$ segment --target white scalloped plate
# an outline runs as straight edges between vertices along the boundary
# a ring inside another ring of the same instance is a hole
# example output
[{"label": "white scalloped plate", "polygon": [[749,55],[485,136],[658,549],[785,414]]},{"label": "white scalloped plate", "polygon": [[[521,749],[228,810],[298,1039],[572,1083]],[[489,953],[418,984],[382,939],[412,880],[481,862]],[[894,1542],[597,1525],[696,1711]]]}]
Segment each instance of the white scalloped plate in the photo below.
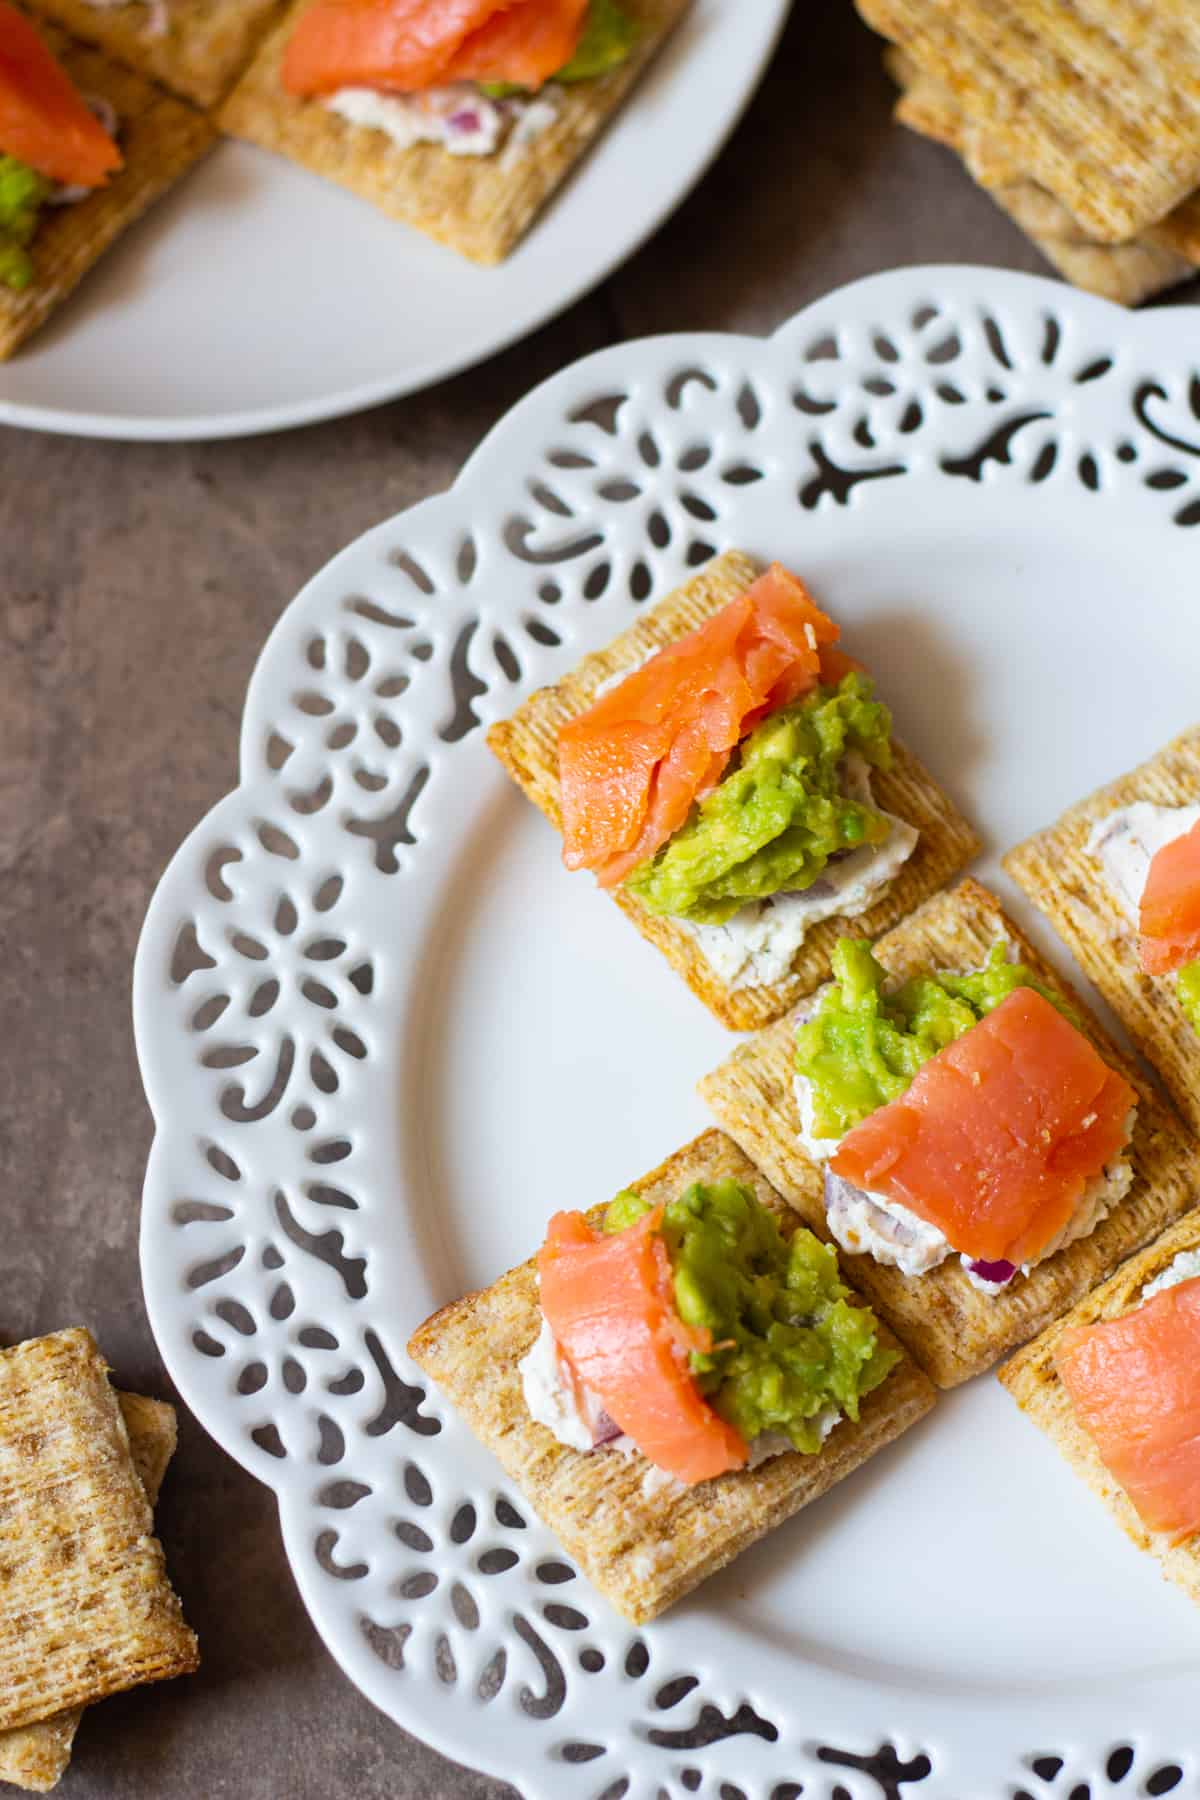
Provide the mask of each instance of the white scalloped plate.
[{"label": "white scalloped plate", "polygon": [[296,165],[244,145],[225,142],[111,253],[50,325],[0,371],[0,424],[119,439],[209,439],[276,430],[331,418],[407,394],[483,360],[568,306],[629,257],[675,208],[717,155],[757,86],[788,12],[789,0],[757,0],[742,9],[718,0],[698,0],[612,125],[516,252],[498,269],[480,269]]},{"label": "white scalloped plate", "polygon": [[942,1800],[1196,1790],[1200,1625],[988,1378],[947,1399],[926,1423],[651,1629],[632,1632],[576,1577],[495,1465],[405,1360],[406,1333],[433,1308],[529,1254],[554,1206],[593,1203],[656,1162],[706,1121],[692,1088],[729,1040],[589,881],[562,873],[554,836],[488,759],[479,728],[611,634],[712,550],[736,545],[795,564],[845,623],[847,640],[879,674],[902,728],[1000,848],[1194,719],[1200,687],[1200,393],[1192,312],[1131,316],[1045,281],[988,270],[926,268],[868,279],[808,309],[769,342],[713,335],[630,343],[583,361],[534,392],[487,438],[452,490],[379,527],[343,553],[301,594],[274,631],[251,685],[241,744],[241,785],[193,832],[152,901],[134,973],[137,1044],[158,1130],[147,1175],[141,1244],[146,1295],[159,1346],[188,1404],[230,1453],[275,1489],[296,1578],[319,1629],[346,1672],[391,1717],[453,1756],[514,1781],[529,1800],[826,1795]]}]

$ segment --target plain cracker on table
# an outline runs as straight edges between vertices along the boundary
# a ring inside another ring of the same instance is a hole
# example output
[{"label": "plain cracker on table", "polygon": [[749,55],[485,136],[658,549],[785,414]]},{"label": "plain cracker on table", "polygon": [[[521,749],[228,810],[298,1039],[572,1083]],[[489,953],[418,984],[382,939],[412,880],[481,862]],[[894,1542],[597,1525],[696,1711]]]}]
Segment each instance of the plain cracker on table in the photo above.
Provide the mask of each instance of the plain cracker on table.
[{"label": "plain cracker on table", "polygon": [[1173,1545],[1169,1533],[1152,1531],[1143,1523],[1126,1493],[1103,1463],[1092,1437],[1078,1422],[1054,1364],[1054,1353],[1064,1330],[1123,1315],[1138,1305],[1144,1286],[1168,1267],[1179,1252],[1200,1249],[1200,1213],[1192,1212],[1179,1221],[1159,1239],[1128,1261],[1110,1278],[1009,1361],[998,1373],[998,1379],[1107,1507],[1137,1547],[1158,1557],[1165,1577],[1183,1588],[1200,1604],[1200,1533]]},{"label": "plain cracker on table", "polygon": [[1174,975],[1151,976],[1139,967],[1136,926],[1113,893],[1101,869],[1084,850],[1092,828],[1110,812],[1140,799],[1163,805],[1200,804],[1200,729],[1199,725],[1177,738],[1150,760],[1074,805],[1052,826],[1012,849],[1003,859],[1003,866],[1050,922],[1163,1081],[1183,1116],[1200,1132],[1200,1041],[1175,998]]},{"label": "plain cracker on table", "polygon": [[[1138,1114],[1129,1154],[1136,1174],[1130,1193],[1091,1234],[1065,1247],[993,1297],[972,1286],[956,1253],[922,1276],[909,1276],[866,1255],[839,1251],[848,1278],[889,1323],[939,1387],[951,1387],[990,1367],[1002,1354],[1028,1339],[1200,1198],[1200,1161],[1194,1144],[1172,1111],[1106,1037],[1074,993],[1040,957],[987,890],[968,878],[952,891],[936,896],[874,946],[880,961],[900,980],[930,968],[963,971],[981,966],[994,942],[1005,938],[1044,985],[1067,998],[1105,1061],[1126,1075],[1139,1094]],[[823,1172],[798,1143],[801,1120],[794,1087],[794,1017],[787,1017],[742,1043],[698,1088],[720,1122],[814,1231],[829,1239],[823,1199]]]},{"label": "plain cracker on table", "polygon": [[[511,718],[490,727],[487,743],[515,781],[557,829],[561,827],[557,745],[560,726],[592,704],[601,685],[613,675],[637,667],[645,657],[696,628],[755,580],[763,565],[743,552],[729,551],[710,562],[680,588],[665,597],[604,648],[585,657],[560,683],[533,693]],[[872,770],[875,804],[915,825],[920,833],[918,844],[882,897],[852,923],[871,935],[895,923],[958,872],[979,850],[978,836],[912,753],[893,739],[893,767],[888,771]],[[812,926],[795,956],[789,976],[771,986],[728,986],[704,956],[692,931],[682,922],[650,912],[634,894],[619,886],[611,896],[647,940],[656,945],[709,1009],[730,1029],[750,1030],[770,1022],[828,976],[831,947],[846,926],[837,916]]]},{"label": "plain cracker on table", "polygon": [[[280,0],[129,0],[116,4],[93,4],[91,0],[24,0],[32,13],[65,29],[74,38],[97,47],[109,57],[201,107],[211,107],[225,95],[247,65]],[[154,22],[159,6],[165,7],[166,30],[156,30]]]},{"label": "plain cracker on table", "polygon": [[133,1464],[124,1420],[103,1360],[88,1331],[70,1330],[0,1352],[0,1669],[0,1730],[33,1723],[143,1683],[191,1672],[198,1664],[197,1646],[166,1575],[161,1547],[153,1535],[153,1515]]},{"label": "plain cracker on table", "polygon": [[[49,1792],[55,1787],[69,1764],[75,1737],[85,1709],[80,1706],[34,1724],[0,1731],[0,1780],[30,1791]],[[136,1395],[117,1393],[117,1397],[128,1436],[129,1447],[136,1473],[153,1509],[177,1442],[176,1415],[171,1405]]]},{"label": "plain cracker on table", "polygon": [[[1194,264],[1178,246],[1186,236],[1190,202],[1140,237],[1123,244],[1103,244],[1090,239],[1066,207],[1047,190],[1031,180],[967,118],[950,90],[933,78],[922,74],[903,52],[892,49],[885,53],[885,65],[903,91],[894,116],[910,129],[957,152],[977,184],[982,185],[1044,255],[1074,285],[1123,305],[1134,306],[1194,275]],[[1200,251],[1200,231],[1195,245]]]},{"label": "plain cracker on table", "polygon": [[120,117],[118,142],[125,164],[106,185],[76,204],[42,210],[30,250],[35,272],[32,284],[18,293],[0,283],[0,362],[6,358],[52,315],[111,244],[193,165],[215,139],[215,129],[202,115],[95,51],[73,43],[53,26],[40,26],[41,33],[81,92],[109,99]]},{"label": "plain cracker on table", "polygon": [[1160,220],[1200,187],[1200,17],[1192,0],[1157,0],[1152,12],[1137,0],[855,0],[862,17],[948,87],[959,104],[1028,175],[1057,196],[1093,238],[1106,243],[1126,241]]},{"label": "plain cracker on table", "polygon": [[[608,1451],[578,1452],[562,1444],[527,1412],[517,1365],[539,1335],[540,1317],[535,1258],[486,1289],[443,1308],[414,1333],[408,1352],[441,1389],[499,1461],[589,1580],[625,1616],[637,1625],[654,1618],[780,1523],[817,1498],[928,1412],[936,1400],[932,1387],[907,1356],[862,1403],[858,1422],[842,1419],[816,1455],[789,1451],[750,1470],[735,1471],[690,1488],[660,1475],[644,1457]],[[632,1186],[651,1203],[668,1200],[692,1182],[732,1178],[751,1188],[786,1228],[797,1223],[761,1174],[721,1132],[709,1130]],[[881,1323],[881,1341],[899,1347]],[[589,1216],[597,1224],[605,1209],[598,1206]]]},{"label": "plain cracker on table", "polygon": [[381,131],[344,120],[318,99],[301,99],[284,91],[279,72],[286,45],[307,0],[298,0],[270,34],[217,117],[220,126],[232,135],[289,157],[321,176],[341,184],[386,212],[485,266],[499,263],[506,257],[609,120],[692,0],[625,0],[626,9],[641,28],[638,44],[626,62],[605,76],[560,87],[555,120],[524,145],[511,142],[489,157],[455,155],[437,143],[398,147]]}]

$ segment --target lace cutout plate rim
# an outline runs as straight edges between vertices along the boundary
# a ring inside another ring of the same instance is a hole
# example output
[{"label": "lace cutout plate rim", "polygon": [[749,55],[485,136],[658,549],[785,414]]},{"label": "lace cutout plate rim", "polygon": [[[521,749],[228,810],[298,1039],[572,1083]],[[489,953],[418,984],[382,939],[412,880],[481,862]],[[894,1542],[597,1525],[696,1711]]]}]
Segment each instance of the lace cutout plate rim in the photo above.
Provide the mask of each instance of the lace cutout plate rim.
[{"label": "lace cutout plate rim", "polygon": [[[1200,539],[1200,387],[1185,311],[1130,315],[1048,281],[991,270],[928,268],[870,277],[809,307],[767,341],[709,333],[620,345],[565,370],[528,396],[482,443],[453,489],[368,532],[309,583],[276,625],[251,682],[241,735],[240,784],[195,828],[168,868],[149,908],[135,963],[134,1008],[139,1061],[157,1127],[143,1194],[141,1261],[149,1318],[181,1395],[218,1442],[277,1493],[288,1556],[313,1619],[340,1666],[391,1718],[459,1760],[513,1780],[528,1800],[615,1800],[626,1794],[789,1800],[792,1795],[934,1797],[1166,1793],[1196,1776],[1188,1726],[1200,1653],[1161,1654],[1121,1679],[1103,1673],[1038,1685],[1003,1671],[938,1674],[937,1647],[918,1635],[901,1658],[880,1652],[864,1613],[861,1643],[797,1636],[771,1600],[859,1618],[862,1583],[837,1547],[869,1508],[883,1538],[906,1543],[924,1452],[902,1447],[813,1512],[810,1561],[788,1555],[786,1531],[655,1627],[634,1632],[596,1599],[477,1443],[405,1359],[406,1331],[455,1290],[464,1247],[420,1196],[439,1166],[414,1109],[429,1080],[422,1033],[449,991],[441,909],[469,853],[500,843],[517,806],[483,749],[483,729],[714,553],[737,545],[817,571],[871,566],[900,590],[931,535],[1059,533],[1069,545],[1051,583],[1102,534],[1152,556],[1173,593]],[[1018,1440],[1106,1558],[1116,1536],[1028,1432]],[[854,599],[879,644],[907,616],[880,614],[865,579]],[[992,1432],[1015,1432],[1001,1400],[966,1397]],[[938,598],[943,636],[985,629]],[[527,1220],[502,1243],[510,1263],[531,1249]],[[661,1153],[688,1135],[687,1074],[678,1081],[680,1125]],[[1154,1572],[1104,1571],[1120,1588]]]}]

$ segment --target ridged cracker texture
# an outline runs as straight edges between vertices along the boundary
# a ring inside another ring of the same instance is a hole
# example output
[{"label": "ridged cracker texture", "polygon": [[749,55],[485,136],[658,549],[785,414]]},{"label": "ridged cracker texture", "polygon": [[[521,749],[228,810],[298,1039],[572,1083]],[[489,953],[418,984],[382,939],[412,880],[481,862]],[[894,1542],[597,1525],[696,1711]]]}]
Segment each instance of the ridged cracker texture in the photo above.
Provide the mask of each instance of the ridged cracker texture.
[{"label": "ridged cracker texture", "polygon": [[166,1575],[147,1497],[133,1464],[124,1420],[103,1359],[87,1331],[75,1328],[0,1352],[0,1669],[0,1730],[30,1724],[143,1683],[191,1672],[198,1664],[197,1646]]},{"label": "ridged cracker texture", "polygon": [[[561,826],[557,737],[564,722],[586,710],[607,678],[636,667],[646,656],[692,631],[755,580],[763,564],[739,551],[729,551],[707,564],[682,587],[663,599],[602,650],[589,655],[555,686],[536,691],[510,719],[491,727],[487,743],[520,787],[558,830]],[[912,752],[893,739],[893,768],[874,774],[873,790],[879,806],[910,822],[921,833],[916,848],[880,900],[852,923],[871,936],[898,921],[960,870],[979,851],[979,837]],[[827,977],[832,946],[847,925],[836,917],[813,926],[796,954],[789,975],[771,986],[730,987],[704,958],[694,934],[683,923],[650,912],[635,895],[618,886],[611,896],[642,934],[657,947],[720,1021],[733,1030],[753,1030],[776,1018]],[[886,700],[886,675],[879,680],[880,696]]]},{"label": "ridged cracker texture", "polygon": [[[55,1788],[70,1762],[75,1736],[86,1709],[78,1707],[48,1719],[0,1733],[0,1781],[31,1791],[47,1792]],[[170,1405],[142,1396],[121,1393],[117,1394],[134,1467],[152,1508],[156,1505],[164,1475],[176,1448],[177,1432],[175,1411]]]},{"label": "ridged cracker texture", "polygon": [[284,91],[279,72],[285,47],[307,0],[298,0],[270,34],[218,115],[220,124],[230,134],[287,157],[358,194],[392,216],[478,263],[492,265],[504,261],[622,102],[692,0],[626,0],[627,9],[641,28],[637,46],[625,63],[604,77],[560,88],[555,120],[526,144],[511,142],[489,157],[455,155],[436,143],[399,147],[381,131],[345,121],[318,99],[302,100]]},{"label": "ridged cracker texture", "polygon": [[1116,809],[1140,800],[1162,805],[1200,804],[1200,725],[1181,735],[1147,762],[1070,808],[1056,823],[1009,851],[1002,865],[1054,927],[1149,1062],[1155,1067],[1183,1116],[1200,1132],[1200,1041],[1175,997],[1175,975],[1149,976],[1139,967],[1136,925],[1116,899],[1100,868],[1084,850],[1093,826]]},{"label": "ridged cracker texture", "polygon": [[909,52],[923,70],[944,83],[965,111],[1022,170],[1060,199],[1092,238],[1107,243],[1126,241],[1162,219],[1200,186],[1200,11],[1187,0],[1024,0],[855,0],[867,23]]},{"label": "ridged cracker texture", "polygon": [[[909,1276],[866,1255],[841,1254],[848,1278],[890,1324],[939,1387],[951,1387],[989,1368],[1005,1353],[1031,1337],[1200,1198],[1200,1172],[1195,1145],[1171,1109],[1112,1044],[1078,998],[1039,955],[987,890],[968,878],[951,892],[940,894],[875,945],[880,960],[898,980],[929,969],[962,971],[981,966],[994,942],[1006,939],[1046,986],[1066,996],[1104,1060],[1127,1076],[1140,1095],[1130,1155],[1136,1177],[1128,1195],[1091,1234],[1065,1247],[993,1297],[976,1290],[955,1254],[922,1276]],[[794,1018],[788,1017],[742,1043],[719,1068],[700,1082],[700,1091],[721,1124],[814,1230],[827,1238],[822,1172],[799,1145],[800,1115],[794,1087]]]},{"label": "ridged cracker texture", "polygon": [[36,272],[32,284],[19,293],[0,284],[0,361],[5,360],[60,307],[86,274],[114,242],[199,159],[216,138],[214,128],[203,115],[95,51],[75,43],[52,26],[40,26],[42,34],[81,92],[110,100],[120,119],[119,142],[125,165],[107,185],[74,205],[43,209],[30,251]]},{"label": "ridged cracker texture", "polygon": [[[417,1330],[408,1348],[415,1361],[437,1383],[597,1589],[627,1618],[640,1625],[663,1612],[758,1539],[824,1493],[930,1410],[935,1397],[931,1386],[907,1356],[863,1403],[859,1421],[841,1420],[817,1454],[786,1453],[751,1470],[733,1472],[690,1488],[661,1476],[640,1454],[580,1453],[561,1444],[527,1412],[517,1365],[539,1334],[540,1318],[535,1260],[530,1260],[486,1289],[446,1307]],[[709,1130],[633,1186],[652,1203],[672,1198],[689,1183],[730,1177],[750,1186],[787,1229],[796,1223],[764,1178],[723,1134]],[[895,1344],[884,1326],[881,1340]]]},{"label": "ridged cracker texture", "polygon": [[963,111],[949,88],[919,70],[904,53],[894,48],[885,54],[886,66],[903,91],[895,109],[896,118],[912,130],[957,152],[969,173],[1007,213],[1058,271],[1076,286],[1125,306],[1134,306],[1193,276],[1192,245],[1200,253],[1200,234],[1191,219],[1195,198],[1139,237],[1122,244],[1102,244],[1089,237],[1063,203],[1014,164]]},{"label": "ridged cracker texture", "polygon": [[30,12],[63,28],[81,42],[94,45],[113,60],[153,80],[175,94],[207,109],[223,98],[248,63],[280,0],[165,0],[165,30],[155,23],[164,14],[152,0],[126,0],[117,4],[95,5],[89,0],[28,0]]},{"label": "ridged cracker texture", "polygon": [[1144,1286],[1165,1270],[1180,1252],[1200,1249],[1200,1212],[1185,1216],[1145,1250],[1130,1259],[1113,1276],[998,1370],[998,1378],[1023,1410],[1051,1439],[1058,1450],[1108,1508],[1135,1546],[1156,1556],[1166,1578],[1179,1585],[1200,1605],[1200,1533],[1173,1545],[1168,1534],[1149,1530],[1139,1517],[1128,1496],[1103,1463],[1093,1439],[1078,1422],[1054,1364],[1054,1352],[1065,1330],[1121,1316],[1138,1306]]}]

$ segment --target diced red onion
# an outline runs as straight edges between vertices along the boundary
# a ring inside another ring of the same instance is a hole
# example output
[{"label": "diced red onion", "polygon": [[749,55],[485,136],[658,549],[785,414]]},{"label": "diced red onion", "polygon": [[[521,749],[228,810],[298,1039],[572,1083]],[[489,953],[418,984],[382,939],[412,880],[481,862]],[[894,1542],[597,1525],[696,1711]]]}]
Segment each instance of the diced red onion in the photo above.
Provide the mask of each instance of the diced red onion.
[{"label": "diced red onion", "polygon": [[621,1429],[606,1411],[601,1409],[592,1420],[593,1448],[597,1448],[613,1441],[623,1435]]},{"label": "diced red onion", "polygon": [[970,1272],[980,1280],[993,1285],[1004,1285],[1011,1281],[1017,1272],[1017,1266],[1005,1260],[990,1261],[982,1260],[971,1260],[967,1266]]}]

